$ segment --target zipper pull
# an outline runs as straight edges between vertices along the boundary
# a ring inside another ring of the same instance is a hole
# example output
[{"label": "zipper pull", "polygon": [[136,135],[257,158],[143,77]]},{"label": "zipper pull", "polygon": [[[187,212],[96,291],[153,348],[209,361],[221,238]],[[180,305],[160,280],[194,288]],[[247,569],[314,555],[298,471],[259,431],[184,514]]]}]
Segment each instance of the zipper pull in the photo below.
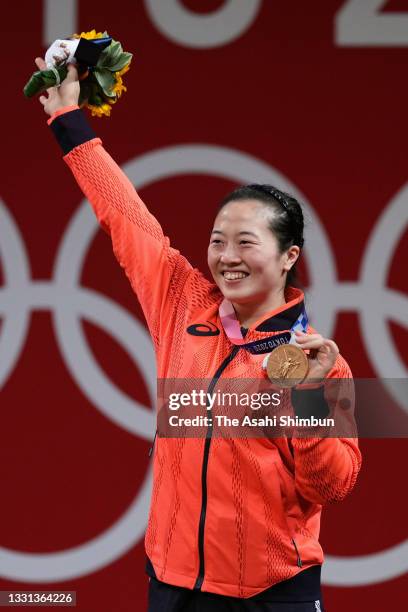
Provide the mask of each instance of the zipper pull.
[{"label": "zipper pull", "polygon": [[298,567],[302,567],[303,565],[302,560],[301,560],[299,552],[295,541],[293,537],[292,540],[292,542],[294,546],[297,556],[297,565]]},{"label": "zipper pull", "polygon": [[156,429],[152,445],[149,450],[148,455],[149,459],[151,457],[153,452],[156,439],[157,435],[157,429]]}]

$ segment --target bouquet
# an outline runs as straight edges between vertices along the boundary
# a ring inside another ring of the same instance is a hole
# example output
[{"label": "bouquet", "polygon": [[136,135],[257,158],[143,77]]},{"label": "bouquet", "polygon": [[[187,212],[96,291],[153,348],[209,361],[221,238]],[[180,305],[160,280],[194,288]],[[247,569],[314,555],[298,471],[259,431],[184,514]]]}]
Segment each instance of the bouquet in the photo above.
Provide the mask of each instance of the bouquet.
[{"label": "bouquet", "polygon": [[122,92],[127,89],[123,84],[122,76],[129,70],[132,54],[123,51],[121,44],[110,37],[107,32],[99,33],[93,30],[73,35],[67,39],[55,41],[47,51],[45,57],[47,69],[35,72],[24,88],[24,96],[30,97],[43,92],[49,87],[58,86],[65,78],[67,74],[67,63],[72,62],[77,63],[80,82],[79,106],[84,106],[90,110],[93,116],[110,116],[111,108],[121,96]]}]

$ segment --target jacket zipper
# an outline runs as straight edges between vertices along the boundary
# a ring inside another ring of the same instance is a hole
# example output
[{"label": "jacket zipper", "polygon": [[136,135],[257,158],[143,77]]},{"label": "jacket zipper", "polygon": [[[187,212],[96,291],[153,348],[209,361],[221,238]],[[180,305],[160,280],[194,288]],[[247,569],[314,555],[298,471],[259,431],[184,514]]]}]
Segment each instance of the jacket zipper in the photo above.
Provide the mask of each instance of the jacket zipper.
[{"label": "jacket zipper", "polygon": [[[199,525],[198,545],[199,551],[199,572],[194,587],[197,590],[201,589],[204,578],[205,569],[204,558],[204,533],[207,505],[207,472],[210,446],[212,435],[212,425],[209,425],[206,435],[203,458],[202,471],[202,501]],[[230,354],[224,360],[215,372],[208,389],[208,394],[212,392],[218,380],[221,376],[223,372],[236,355],[240,349],[240,346],[234,346]],[[211,419],[212,424],[212,415],[210,410],[208,415]]]},{"label": "jacket zipper", "polygon": [[294,546],[297,556],[297,565],[298,567],[302,567],[303,565],[298,549],[297,545],[294,539],[295,538],[292,538],[292,542]]}]

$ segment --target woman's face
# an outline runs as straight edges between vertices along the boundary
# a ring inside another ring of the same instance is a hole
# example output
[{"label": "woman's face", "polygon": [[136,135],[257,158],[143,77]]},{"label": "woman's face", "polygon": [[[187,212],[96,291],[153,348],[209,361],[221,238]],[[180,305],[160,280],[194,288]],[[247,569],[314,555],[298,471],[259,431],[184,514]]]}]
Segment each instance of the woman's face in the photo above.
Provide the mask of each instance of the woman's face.
[{"label": "woman's face", "polygon": [[255,200],[234,201],[224,206],[216,217],[208,249],[208,264],[214,280],[225,297],[233,303],[240,304],[259,303],[265,301],[285,286],[286,274],[297,258],[299,253],[298,247],[292,247],[284,253],[280,253],[277,240],[268,225],[272,212],[270,208]]}]

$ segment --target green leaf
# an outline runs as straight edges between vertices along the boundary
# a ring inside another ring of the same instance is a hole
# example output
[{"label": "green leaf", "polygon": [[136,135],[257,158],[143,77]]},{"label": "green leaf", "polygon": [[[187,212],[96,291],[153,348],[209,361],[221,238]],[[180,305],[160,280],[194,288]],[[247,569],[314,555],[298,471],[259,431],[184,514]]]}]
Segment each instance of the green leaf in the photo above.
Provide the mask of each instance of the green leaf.
[{"label": "green leaf", "polygon": [[[38,93],[41,93],[50,87],[55,86],[57,80],[54,71],[46,69],[48,70],[38,71],[34,72],[30,79],[26,84],[23,90],[25,97],[32,97]],[[62,66],[57,69],[61,83],[67,75],[67,70],[66,66]]]},{"label": "green leaf", "polygon": [[96,67],[100,68],[101,67],[105,67],[105,65],[109,56],[108,49],[110,48],[108,47],[104,49],[103,49],[98,59]]},{"label": "green leaf", "polygon": [[100,67],[107,68],[111,69],[111,66],[115,65],[120,58],[123,52],[122,46],[119,42],[113,41],[110,46],[105,49],[102,53],[98,61],[97,66]]},{"label": "green leaf", "polygon": [[114,97],[115,95],[112,90],[116,82],[115,78],[113,74],[110,70],[103,68],[97,67],[94,71],[94,75],[100,87],[105,95],[109,97]]},{"label": "green leaf", "polygon": [[122,55],[118,61],[113,65],[108,68],[113,72],[119,71],[121,70],[129,63],[133,56],[131,53],[123,52]]},{"label": "green leaf", "polygon": [[107,49],[109,53],[108,56],[110,65],[116,62],[120,57],[123,52],[123,51],[122,47],[120,43],[116,41],[113,41],[109,47]]}]

